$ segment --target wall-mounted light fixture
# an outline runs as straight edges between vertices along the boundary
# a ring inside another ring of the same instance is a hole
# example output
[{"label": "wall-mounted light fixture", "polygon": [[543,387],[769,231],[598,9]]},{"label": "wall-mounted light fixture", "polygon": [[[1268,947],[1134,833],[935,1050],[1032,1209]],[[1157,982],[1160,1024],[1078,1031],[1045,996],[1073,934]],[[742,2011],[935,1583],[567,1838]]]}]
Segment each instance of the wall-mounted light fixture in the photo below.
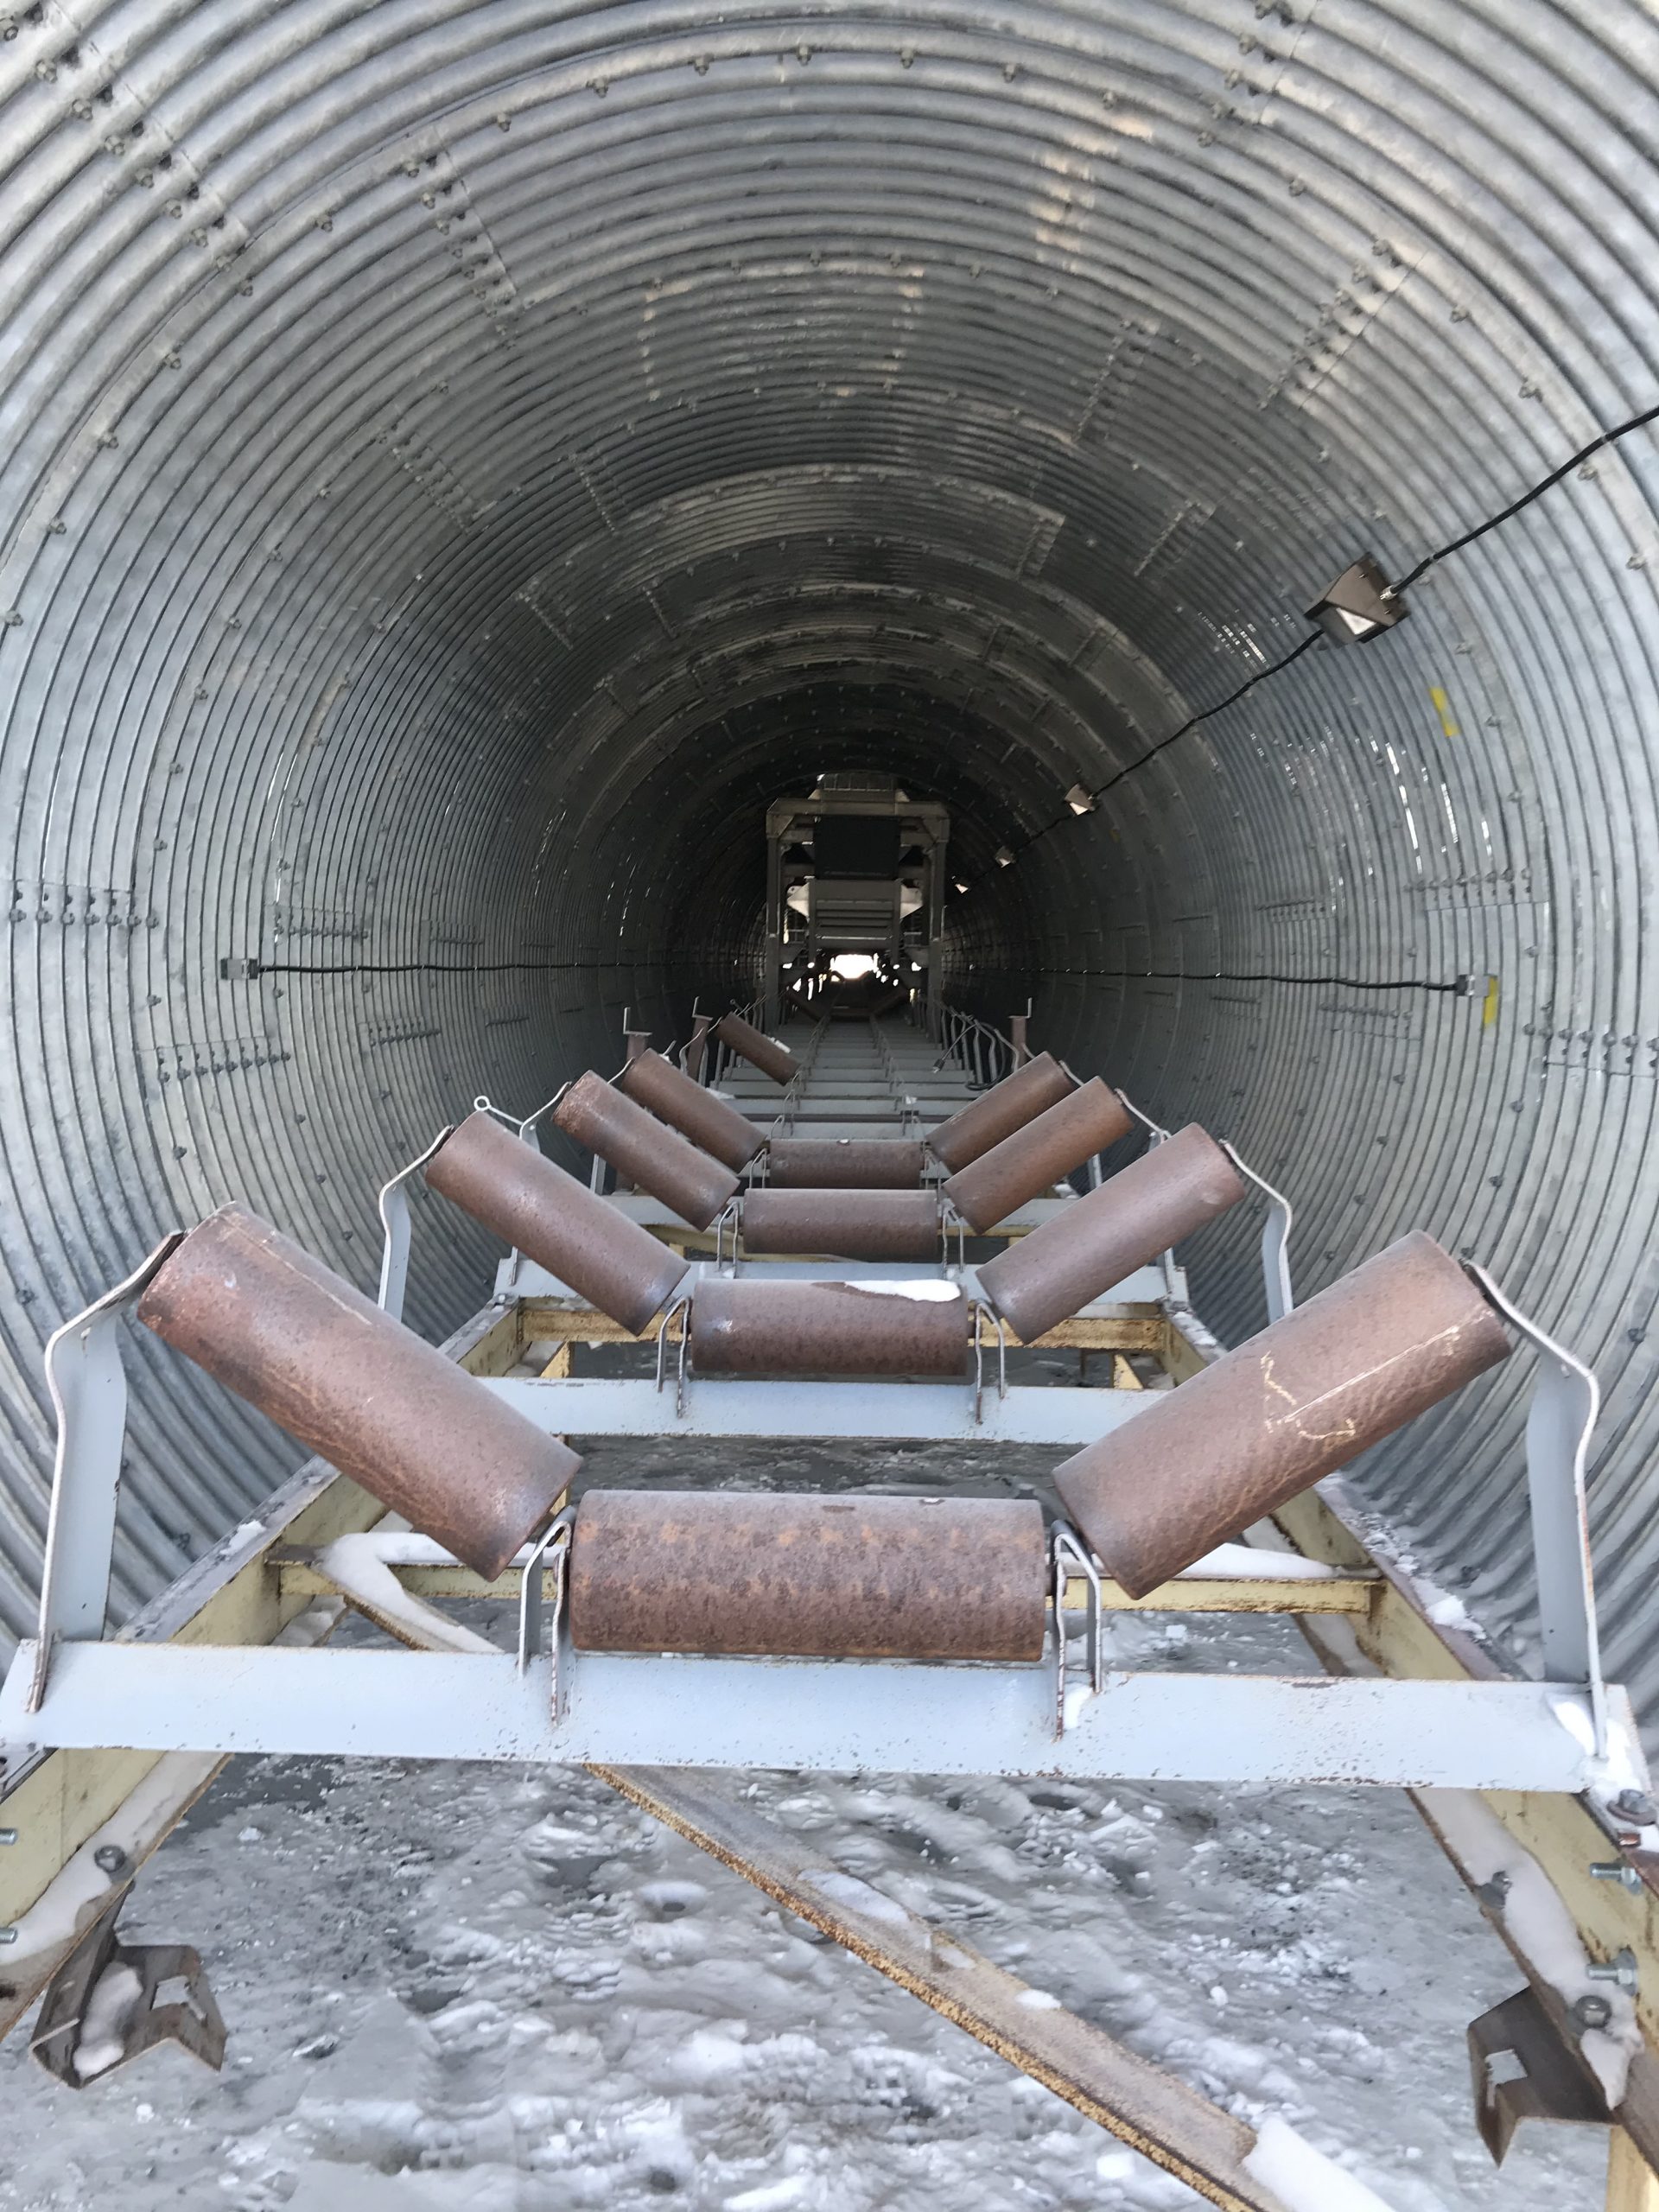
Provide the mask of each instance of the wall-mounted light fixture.
[{"label": "wall-mounted light fixture", "polygon": [[1012,864],[1015,856],[1011,849],[1004,846],[998,848],[995,856],[996,864],[1000,867],[1006,867]]},{"label": "wall-mounted light fixture", "polygon": [[963,879],[953,879],[956,890],[960,893],[965,893],[969,888],[968,881]]},{"label": "wall-mounted light fixture", "polygon": [[1369,641],[1402,621],[1409,611],[1402,597],[1394,591],[1381,567],[1366,555],[1344,569],[1307,612],[1308,619],[1320,625],[1333,639],[1344,644]]},{"label": "wall-mounted light fixture", "polygon": [[1074,785],[1065,794],[1066,804],[1074,815],[1082,816],[1095,810],[1098,803],[1096,798],[1080,785]]}]

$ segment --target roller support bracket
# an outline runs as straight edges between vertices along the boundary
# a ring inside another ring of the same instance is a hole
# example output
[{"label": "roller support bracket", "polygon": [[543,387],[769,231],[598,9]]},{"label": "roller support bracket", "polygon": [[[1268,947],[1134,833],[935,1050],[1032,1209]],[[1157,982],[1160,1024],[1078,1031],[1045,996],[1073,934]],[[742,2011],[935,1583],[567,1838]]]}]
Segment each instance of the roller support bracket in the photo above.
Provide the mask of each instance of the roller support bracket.
[{"label": "roller support bracket", "polygon": [[127,1389],[119,1336],[122,1319],[184,1239],[177,1230],[163,1239],[133,1274],[54,1332],[47,1344],[43,1363],[57,1421],[56,1446],[38,1622],[38,1648],[27,1709],[38,1712],[46,1692],[54,1650],[61,1640],[101,1640],[107,1606],[125,1430]]},{"label": "roller support bracket", "polygon": [[[1601,1664],[1587,1516],[1586,1472],[1589,1445],[1599,1409],[1599,1385],[1592,1371],[1551,1338],[1510,1301],[1487,1271],[1465,1257],[1465,1268],[1499,1314],[1528,1341],[1538,1355],[1526,1428],[1527,1474],[1542,1655],[1547,1679],[1582,1685],[1587,1693],[1595,1755],[1605,1760],[1611,1752],[1606,1691]],[[1610,1790],[1615,1792],[1630,1777],[1610,1776]]]}]

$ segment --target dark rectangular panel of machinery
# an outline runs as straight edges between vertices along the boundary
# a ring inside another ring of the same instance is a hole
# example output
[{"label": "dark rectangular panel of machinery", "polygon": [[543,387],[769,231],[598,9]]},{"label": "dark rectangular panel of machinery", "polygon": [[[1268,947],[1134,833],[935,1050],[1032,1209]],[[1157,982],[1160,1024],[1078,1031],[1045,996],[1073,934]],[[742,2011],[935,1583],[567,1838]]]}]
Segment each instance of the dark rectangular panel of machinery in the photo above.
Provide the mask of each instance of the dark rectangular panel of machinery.
[{"label": "dark rectangular panel of machinery", "polygon": [[892,817],[874,816],[825,815],[816,820],[813,831],[813,871],[820,878],[892,877],[897,874],[900,858],[900,833],[899,822]]}]

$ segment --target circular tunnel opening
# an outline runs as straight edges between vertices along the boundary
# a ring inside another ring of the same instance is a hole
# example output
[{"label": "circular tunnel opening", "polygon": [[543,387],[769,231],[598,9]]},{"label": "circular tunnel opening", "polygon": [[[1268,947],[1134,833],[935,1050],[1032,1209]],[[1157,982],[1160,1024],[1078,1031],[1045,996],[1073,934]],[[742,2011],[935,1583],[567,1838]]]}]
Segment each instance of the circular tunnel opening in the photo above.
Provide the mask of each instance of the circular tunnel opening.
[{"label": "circular tunnel opening", "polygon": [[[1410,1227],[1472,1252],[1599,1370],[1607,1405],[1592,1484],[1611,1664],[1650,1694],[1654,1096],[1659,1020],[1641,928],[1655,830],[1654,448],[1656,317],[1651,81],[1637,7],[1319,10],[1198,0],[1125,10],[661,13],[386,7],[213,26],[140,9],[104,38],[33,9],[0,60],[10,137],[0,656],[12,886],[0,1338],[7,1363],[0,1630],[25,1630],[44,1534],[52,1452],[41,1342],[174,1225],[241,1198],[360,1283],[374,1274],[378,1185],[480,1091],[525,1112],[575,1070],[617,1059],[624,1012],[664,1039],[756,984],[767,803],[831,770],[882,772],[951,810],[944,990],[997,1020],[1031,1002],[1033,1039],[1238,1143],[1295,1201],[1297,1281],[1311,1291]],[[113,1611],[130,1613],[289,1467],[291,1449],[141,1350]],[[1525,1620],[1517,1389],[1506,1380],[1426,1421],[1366,1478],[1491,1618]],[[410,1317],[437,1336],[478,1301],[492,1253],[450,1217],[422,1240]],[[1310,631],[1306,609],[1362,556],[1407,587],[1408,620],[1357,647]],[[1230,1223],[1194,1248],[1195,1294],[1226,1338],[1261,1319],[1251,1229]]]}]

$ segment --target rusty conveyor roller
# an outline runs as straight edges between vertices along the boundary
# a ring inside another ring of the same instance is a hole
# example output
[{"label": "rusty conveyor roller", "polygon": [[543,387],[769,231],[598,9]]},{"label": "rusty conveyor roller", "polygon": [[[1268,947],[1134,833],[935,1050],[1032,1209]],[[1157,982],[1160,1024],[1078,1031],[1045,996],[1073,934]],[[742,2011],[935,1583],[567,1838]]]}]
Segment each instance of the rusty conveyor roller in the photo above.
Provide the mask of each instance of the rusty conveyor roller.
[{"label": "rusty conveyor roller", "polygon": [[1246,1196],[1246,1185],[1224,1149],[1195,1123],[1175,1134],[979,1268],[979,1282],[985,1295],[1021,1340],[1029,1344]]},{"label": "rusty conveyor roller", "polygon": [[1043,1656],[1047,1577],[1043,1513],[1035,1502],[687,1491],[590,1489],[575,1514],[568,1574],[571,1640],[580,1649],[812,1657],[1034,1662]]},{"label": "rusty conveyor roller", "polygon": [[652,1114],[680,1131],[691,1143],[734,1172],[744,1169],[766,1141],[764,1133],[728,1103],[686,1075],[661,1053],[647,1049],[633,1056],[619,1078],[618,1088]]},{"label": "rusty conveyor roller", "polygon": [[729,1049],[785,1087],[800,1072],[801,1065],[785,1047],[771,1039],[735,1014],[727,1014],[715,1023],[713,1033]]},{"label": "rusty conveyor roller", "polygon": [[1093,1550],[1129,1594],[1139,1598],[1505,1357],[1510,1341],[1495,1311],[1459,1264],[1428,1236],[1416,1232],[1399,1241],[1138,1414],[1134,1421],[1069,1459],[1055,1471],[1058,1494]]},{"label": "rusty conveyor roller", "polygon": [[937,1191],[771,1189],[759,1186],[746,1194],[741,1203],[741,1224],[744,1249],[750,1255],[817,1254],[870,1262],[938,1262],[941,1250],[942,1209]]},{"label": "rusty conveyor roller", "polygon": [[137,1318],[321,1457],[487,1580],[501,1574],[518,1548],[543,1526],[582,1463],[574,1453],[505,1406],[487,1389],[263,1220],[233,1205],[213,1216],[188,1235],[142,1294]]},{"label": "rusty conveyor roller", "polygon": [[1075,1079],[1046,1052],[1026,1064],[934,1129],[927,1135],[928,1148],[948,1171],[959,1171],[1077,1089]]},{"label": "rusty conveyor roller", "polygon": [[956,1286],[934,1281],[903,1287],[709,1277],[699,1281],[691,1301],[690,1349],[693,1370],[709,1375],[964,1377],[971,1352],[973,1307]]},{"label": "rusty conveyor roller", "polygon": [[1116,1093],[1097,1077],[1075,1090],[946,1180],[943,1190],[973,1230],[986,1233],[1101,1151],[1128,1134],[1135,1123]]},{"label": "rusty conveyor roller", "polygon": [[671,1209],[694,1228],[706,1229],[741,1187],[736,1175],[591,1070],[571,1084],[553,1109],[553,1119],[568,1135],[612,1165],[623,1176]]},{"label": "rusty conveyor roller", "polygon": [[688,1262],[528,1144],[486,1111],[472,1115],[448,1137],[424,1171],[427,1183],[631,1332],[642,1333],[684,1278]]},{"label": "rusty conveyor roller", "polygon": [[766,1178],[774,1188],[916,1189],[921,1185],[925,1162],[921,1142],[901,1139],[841,1138],[829,1139],[773,1138],[766,1153]]}]

